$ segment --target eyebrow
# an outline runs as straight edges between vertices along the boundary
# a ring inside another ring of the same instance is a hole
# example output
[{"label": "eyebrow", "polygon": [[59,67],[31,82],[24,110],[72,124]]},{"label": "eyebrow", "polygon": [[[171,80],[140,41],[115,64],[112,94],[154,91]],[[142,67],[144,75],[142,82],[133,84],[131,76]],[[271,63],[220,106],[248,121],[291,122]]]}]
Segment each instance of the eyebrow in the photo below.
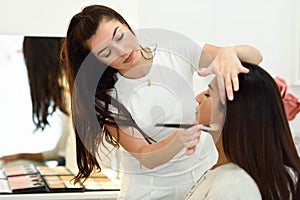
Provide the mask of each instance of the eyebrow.
[{"label": "eyebrow", "polygon": [[212,84],[208,84],[209,89],[213,90],[212,86],[210,85]]},{"label": "eyebrow", "polygon": [[[117,26],[114,30],[112,37],[112,41],[113,40],[115,36],[117,31],[119,28],[119,26]],[[107,49],[107,47],[106,47],[102,49],[98,52],[97,56],[98,55],[100,54]]]},{"label": "eyebrow", "polygon": [[116,33],[119,28],[119,26],[117,26],[114,31],[112,37],[113,40],[114,38]]}]

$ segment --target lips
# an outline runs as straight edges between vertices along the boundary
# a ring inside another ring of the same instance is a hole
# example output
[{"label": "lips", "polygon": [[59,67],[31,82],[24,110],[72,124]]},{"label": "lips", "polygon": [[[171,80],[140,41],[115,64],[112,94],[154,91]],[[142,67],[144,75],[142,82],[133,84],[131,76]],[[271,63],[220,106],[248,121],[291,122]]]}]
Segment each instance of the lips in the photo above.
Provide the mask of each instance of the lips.
[{"label": "lips", "polygon": [[128,56],[123,63],[128,63],[132,61],[134,57],[134,51],[131,51],[131,52]]}]

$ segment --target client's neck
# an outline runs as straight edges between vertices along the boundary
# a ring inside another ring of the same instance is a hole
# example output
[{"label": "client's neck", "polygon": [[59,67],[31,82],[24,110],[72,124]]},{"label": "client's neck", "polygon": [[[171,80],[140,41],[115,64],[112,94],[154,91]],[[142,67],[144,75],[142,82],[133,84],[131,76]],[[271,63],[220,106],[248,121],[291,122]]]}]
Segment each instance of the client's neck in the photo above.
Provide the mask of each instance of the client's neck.
[{"label": "client's neck", "polygon": [[221,134],[216,144],[216,148],[217,148],[219,154],[217,163],[211,168],[213,169],[221,165],[222,165],[226,164],[230,162],[227,158],[224,152],[222,138],[222,134]]}]

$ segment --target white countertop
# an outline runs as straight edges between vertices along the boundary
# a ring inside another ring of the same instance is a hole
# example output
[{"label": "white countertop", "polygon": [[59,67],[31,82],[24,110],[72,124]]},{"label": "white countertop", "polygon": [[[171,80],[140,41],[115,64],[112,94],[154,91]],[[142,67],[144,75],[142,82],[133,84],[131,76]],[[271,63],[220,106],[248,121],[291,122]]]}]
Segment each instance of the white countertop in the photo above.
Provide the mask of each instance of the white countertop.
[{"label": "white countertop", "polygon": [[54,193],[46,193],[26,194],[16,194],[0,195],[0,200],[78,200],[107,200],[117,199],[117,197],[119,193],[119,191],[98,191],[96,192],[84,192]]}]

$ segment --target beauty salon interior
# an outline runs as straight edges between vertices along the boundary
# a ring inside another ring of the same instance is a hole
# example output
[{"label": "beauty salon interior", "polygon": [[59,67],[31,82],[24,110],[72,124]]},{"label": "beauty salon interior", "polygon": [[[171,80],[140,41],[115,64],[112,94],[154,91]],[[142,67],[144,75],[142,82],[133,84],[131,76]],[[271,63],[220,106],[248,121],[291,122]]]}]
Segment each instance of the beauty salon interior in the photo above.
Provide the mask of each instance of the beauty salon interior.
[{"label": "beauty salon interior", "polygon": [[[278,87],[278,93],[285,112],[281,117],[278,134],[285,133],[292,145],[292,154],[297,152],[299,162],[300,152],[300,58],[300,1],[296,0],[207,1],[203,0],[175,1],[171,0],[42,0],[2,0],[0,4],[0,123],[0,200],[40,200],[63,199],[68,200],[129,199],[207,199],[198,194],[198,189],[207,187],[203,177],[223,166],[216,165],[222,161],[217,140],[225,137],[222,127],[230,127],[226,119],[226,109],[216,115],[217,121],[213,121],[214,111],[209,112],[211,117],[208,125],[201,121],[201,101],[198,94],[209,91],[204,97],[212,99],[212,110],[215,99],[230,112],[229,105],[239,98],[237,85],[242,93],[243,83],[238,75],[246,73],[241,61],[254,64],[268,73]],[[269,111],[265,106],[260,108],[261,112],[250,118],[264,121]],[[254,175],[254,189],[248,192],[258,191],[258,196],[266,197]],[[255,106],[249,105],[249,112],[237,113],[238,118],[253,114]],[[234,162],[224,148],[227,167]],[[214,124],[218,123],[218,137],[209,132],[215,128]],[[207,188],[202,191],[213,199],[215,194],[210,194]],[[263,143],[271,146],[270,134]],[[267,152],[261,152],[267,157],[278,157]],[[268,100],[274,111],[278,105]],[[260,146],[249,142],[252,149]],[[94,71],[84,70],[98,65]],[[243,121],[237,128],[248,124]],[[234,100],[229,100],[231,90]],[[271,114],[272,122],[277,114]],[[290,166],[299,173],[299,168]],[[252,176],[251,169],[245,171]],[[257,123],[257,131],[262,123]],[[263,100],[268,97],[256,97]],[[237,124],[243,120],[234,120]],[[282,130],[280,124],[286,124]]]}]

